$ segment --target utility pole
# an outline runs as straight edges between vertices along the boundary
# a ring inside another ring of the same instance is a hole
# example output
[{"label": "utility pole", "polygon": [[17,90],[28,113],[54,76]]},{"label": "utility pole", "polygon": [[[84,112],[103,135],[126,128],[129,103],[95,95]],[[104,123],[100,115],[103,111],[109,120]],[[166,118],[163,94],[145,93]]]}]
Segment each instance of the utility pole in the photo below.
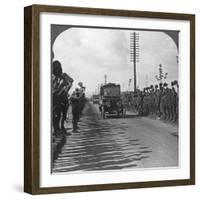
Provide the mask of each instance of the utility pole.
[{"label": "utility pole", "polygon": [[107,84],[107,75],[105,73],[104,78],[104,83]]},{"label": "utility pole", "polygon": [[130,35],[130,62],[133,63],[133,67],[134,83],[134,92],[136,92],[137,82],[136,67],[136,63],[139,62],[139,33],[133,32],[131,32]]}]

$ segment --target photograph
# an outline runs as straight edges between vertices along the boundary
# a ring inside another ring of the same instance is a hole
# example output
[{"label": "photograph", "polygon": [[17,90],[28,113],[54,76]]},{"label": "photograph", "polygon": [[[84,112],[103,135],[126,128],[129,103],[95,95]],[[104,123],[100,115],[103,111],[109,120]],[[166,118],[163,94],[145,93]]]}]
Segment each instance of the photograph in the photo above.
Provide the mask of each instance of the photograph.
[{"label": "photograph", "polygon": [[33,5],[25,8],[24,23],[24,72],[26,80],[24,87],[25,94],[24,103],[25,116],[24,129],[24,191],[33,194],[41,194],[106,190],[140,188],[183,185],[193,185],[195,181],[195,16],[191,14],[129,10],[123,10],[43,5]]},{"label": "photograph", "polygon": [[57,24],[51,24],[51,45],[51,75],[51,119],[51,174],[117,171],[132,170],[162,169],[179,168],[179,163],[179,68],[179,30],[142,29],[134,28],[124,28],[84,26]]}]

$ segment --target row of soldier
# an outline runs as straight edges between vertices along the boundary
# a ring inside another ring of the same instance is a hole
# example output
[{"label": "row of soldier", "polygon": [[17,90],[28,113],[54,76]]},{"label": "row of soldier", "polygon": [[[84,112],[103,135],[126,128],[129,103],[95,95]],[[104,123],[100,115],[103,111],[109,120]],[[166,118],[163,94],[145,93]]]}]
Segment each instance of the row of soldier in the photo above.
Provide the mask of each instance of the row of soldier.
[{"label": "row of soldier", "polygon": [[78,126],[78,122],[82,113],[84,107],[85,101],[85,93],[84,95],[85,88],[81,82],[78,84],[80,88],[76,88],[74,92],[73,92],[71,96],[69,95],[69,91],[71,88],[73,83],[73,79],[68,75],[64,73],[60,62],[59,61],[55,61],[53,62],[52,79],[52,106],[53,110],[52,114],[53,122],[53,131],[55,135],[61,133],[65,132],[65,134],[67,129],[66,129],[65,125],[67,118],[68,113],[68,109],[71,103],[72,113],[73,120],[72,118],[73,129],[74,133],[77,130]]},{"label": "row of soldier", "polygon": [[137,90],[136,94],[134,93],[126,93],[125,96],[127,104],[127,109],[129,110],[131,109],[136,112],[141,116],[153,115],[165,120],[169,120],[175,122],[179,121],[178,120],[178,93],[179,88],[178,81],[177,82],[176,80],[171,82],[171,87],[169,87],[167,83],[161,83],[158,85],[147,87],[142,90],[144,91]]}]

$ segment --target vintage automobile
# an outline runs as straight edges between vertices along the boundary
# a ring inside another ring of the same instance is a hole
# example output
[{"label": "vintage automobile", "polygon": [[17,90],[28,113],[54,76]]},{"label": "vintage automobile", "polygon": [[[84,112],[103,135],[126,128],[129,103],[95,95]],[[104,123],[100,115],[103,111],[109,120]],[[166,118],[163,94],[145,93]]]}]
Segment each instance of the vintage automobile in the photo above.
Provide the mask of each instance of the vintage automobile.
[{"label": "vintage automobile", "polygon": [[100,87],[100,100],[99,109],[101,113],[102,118],[105,119],[107,115],[115,114],[115,115],[124,117],[125,115],[125,110],[122,102],[121,95],[120,86],[119,84],[111,83],[107,83],[109,84],[105,84]]},{"label": "vintage automobile", "polygon": [[93,104],[99,104],[99,99],[100,101],[99,96],[100,95],[95,94],[92,96],[92,100]]}]

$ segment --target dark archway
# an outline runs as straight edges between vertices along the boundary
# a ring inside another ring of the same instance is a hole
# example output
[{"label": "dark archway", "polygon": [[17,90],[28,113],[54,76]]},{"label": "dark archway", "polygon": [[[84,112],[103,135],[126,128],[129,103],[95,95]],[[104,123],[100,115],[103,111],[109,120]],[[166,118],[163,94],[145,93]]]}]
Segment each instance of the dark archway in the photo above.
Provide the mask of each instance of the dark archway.
[{"label": "dark archway", "polygon": [[171,38],[174,42],[176,45],[178,51],[179,49],[179,38],[178,37],[179,31],[162,31],[169,36],[170,38],[171,36]]},{"label": "dark archway", "polygon": [[[53,60],[54,56],[53,49],[53,45],[57,37],[63,32],[72,27],[73,26],[63,25],[56,25],[52,24],[51,27],[51,60]],[[178,51],[179,49],[179,41],[178,34],[179,36],[179,31],[163,30],[159,30],[159,31],[164,33],[168,35],[174,42],[177,48]],[[101,28],[99,27],[92,27],[94,28]],[[148,31],[150,30],[146,30],[144,31]],[[91,27],[87,27],[90,28],[91,28]],[[76,27],[75,25],[74,27]]]},{"label": "dark archway", "polygon": [[52,23],[51,28],[51,60],[53,60],[54,56],[53,49],[53,45],[57,37],[63,32],[71,27],[72,26],[62,25],[53,25]]}]

